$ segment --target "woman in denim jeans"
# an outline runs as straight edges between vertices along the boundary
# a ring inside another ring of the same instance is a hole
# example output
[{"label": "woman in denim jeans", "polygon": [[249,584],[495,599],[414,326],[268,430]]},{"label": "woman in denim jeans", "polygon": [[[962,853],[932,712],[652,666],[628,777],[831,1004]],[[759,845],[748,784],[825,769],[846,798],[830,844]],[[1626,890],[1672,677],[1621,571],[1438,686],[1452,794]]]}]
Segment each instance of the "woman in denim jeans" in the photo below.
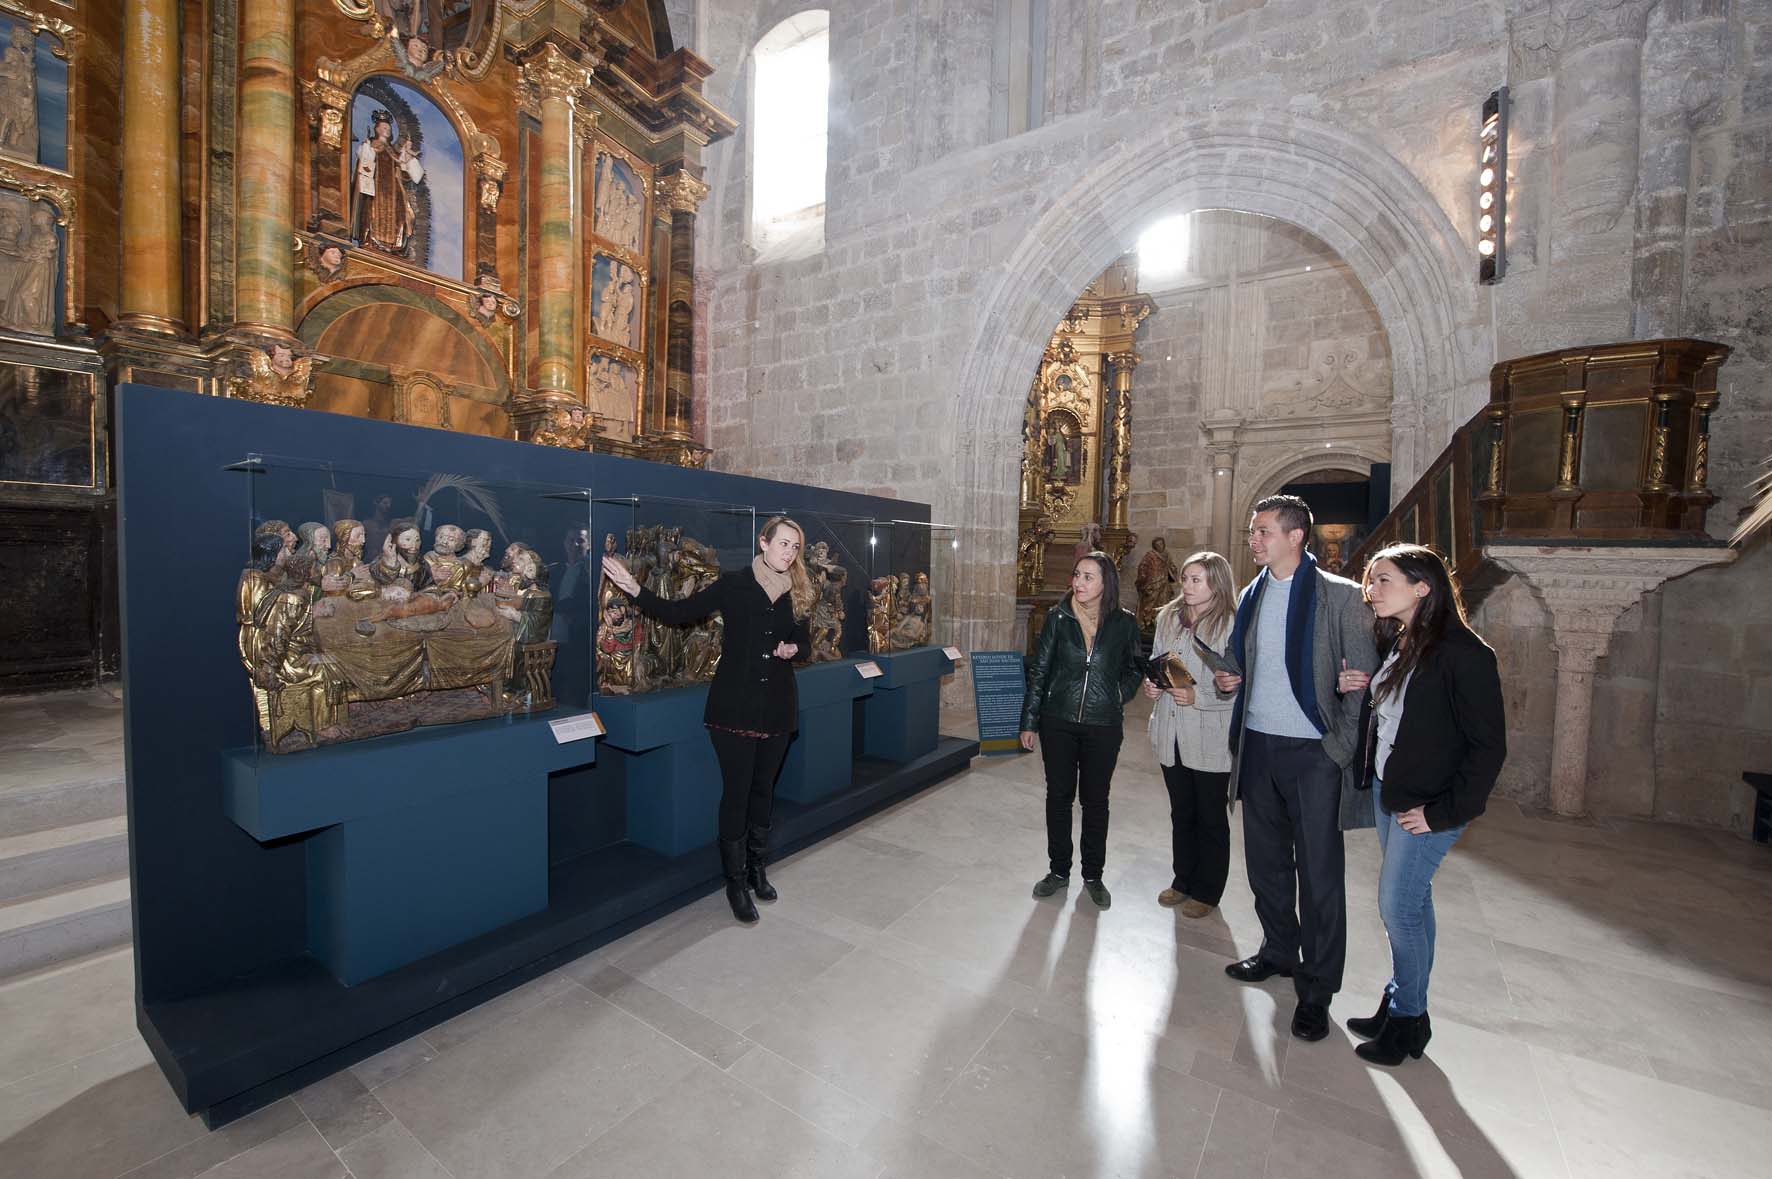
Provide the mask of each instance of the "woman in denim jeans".
[{"label": "woman in denim jeans", "polygon": [[1434,957],[1433,874],[1468,824],[1482,813],[1505,758],[1505,718],[1495,654],[1469,627],[1457,587],[1441,556],[1425,546],[1397,543],[1375,554],[1365,570],[1365,593],[1374,612],[1377,643],[1385,659],[1375,676],[1343,668],[1337,684],[1342,692],[1370,689],[1363,714],[1364,754],[1382,857],[1378,900],[1391,948],[1393,971],[1374,1017],[1347,1020],[1348,1029],[1369,1041],[1355,1047],[1362,1059],[1390,1067],[1421,1056],[1431,1036],[1426,996]]}]

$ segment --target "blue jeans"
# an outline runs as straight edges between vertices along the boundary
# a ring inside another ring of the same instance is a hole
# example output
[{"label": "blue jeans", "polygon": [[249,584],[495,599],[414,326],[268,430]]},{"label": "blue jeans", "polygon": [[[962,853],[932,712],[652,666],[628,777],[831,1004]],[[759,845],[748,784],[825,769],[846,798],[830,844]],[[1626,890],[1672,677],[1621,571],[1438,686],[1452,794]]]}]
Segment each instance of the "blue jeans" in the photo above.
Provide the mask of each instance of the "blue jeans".
[{"label": "blue jeans", "polygon": [[1392,977],[1385,990],[1391,995],[1391,1013],[1407,1017],[1419,1016],[1427,1011],[1428,984],[1433,965],[1436,927],[1432,899],[1432,877],[1466,826],[1418,835],[1404,830],[1382,804],[1381,785],[1375,778],[1371,790],[1382,862],[1379,886],[1379,905],[1392,951]]}]

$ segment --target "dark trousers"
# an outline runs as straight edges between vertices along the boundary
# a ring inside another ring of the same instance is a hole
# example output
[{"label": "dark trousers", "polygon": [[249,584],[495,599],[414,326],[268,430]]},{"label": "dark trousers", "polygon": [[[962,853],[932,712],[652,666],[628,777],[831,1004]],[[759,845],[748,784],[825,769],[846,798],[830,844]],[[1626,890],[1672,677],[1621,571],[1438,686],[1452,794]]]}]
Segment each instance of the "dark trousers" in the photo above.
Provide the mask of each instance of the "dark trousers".
[{"label": "dark trousers", "polygon": [[719,839],[730,841],[743,839],[749,827],[767,828],[771,821],[774,787],[790,741],[789,735],[783,734],[760,738],[709,728],[709,733],[721,771],[723,784],[719,813]]},{"label": "dark trousers", "polygon": [[1247,873],[1265,938],[1259,955],[1272,964],[1295,967],[1294,985],[1300,1002],[1327,1005],[1341,985],[1346,952],[1344,845],[1339,820],[1341,771],[1316,739],[1281,737],[1245,730],[1239,772]]},{"label": "dark trousers", "polygon": [[1175,765],[1161,767],[1171,806],[1173,888],[1202,903],[1215,906],[1220,902],[1228,874],[1230,839],[1227,794],[1229,773],[1195,770],[1182,766],[1178,749]]},{"label": "dark trousers", "polygon": [[1081,867],[1083,879],[1099,880],[1104,869],[1106,838],[1109,820],[1109,787],[1124,733],[1119,726],[1078,724],[1048,717],[1041,720],[1040,740],[1047,784],[1046,811],[1050,871],[1067,877],[1071,867],[1073,847],[1071,834],[1073,803],[1081,795]]}]

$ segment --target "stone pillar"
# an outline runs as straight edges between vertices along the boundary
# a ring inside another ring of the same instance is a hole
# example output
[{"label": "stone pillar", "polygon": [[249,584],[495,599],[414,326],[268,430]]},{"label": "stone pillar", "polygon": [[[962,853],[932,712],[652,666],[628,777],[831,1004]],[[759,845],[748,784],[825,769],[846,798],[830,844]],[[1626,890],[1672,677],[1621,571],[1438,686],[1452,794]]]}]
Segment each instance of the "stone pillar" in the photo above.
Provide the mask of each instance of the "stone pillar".
[{"label": "stone pillar", "polygon": [[1238,523],[1234,518],[1235,506],[1233,497],[1236,456],[1240,445],[1238,438],[1242,421],[1233,414],[1214,414],[1201,425],[1207,436],[1207,450],[1210,457],[1212,475],[1211,542],[1213,550],[1225,556],[1235,565],[1233,545]]},{"label": "stone pillar", "polygon": [[294,7],[285,0],[243,0],[240,16],[241,67],[239,89],[240,127],[237,178],[236,324],[264,335],[293,338],[294,292],[293,160],[295,144],[296,90],[293,69]]},{"label": "stone pillar", "polygon": [[123,122],[121,216],[122,237],[120,319],[124,326],[174,335],[184,330],[180,210],[179,25],[177,0],[127,0],[124,16]]},{"label": "stone pillar", "polygon": [[538,385],[543,394],[557,394],[576,403],[581,402],[576,371],[575,310],[580,301],[579,266],[575,251],[578,202],[575,181],[577,138],[574,133],[575,93],[589,82],[589,73],[550,43],[525,68],[540,92],[541,124],[539,260],[538,336]]},{"label": "stone pillar", "polygon": [[1587,760],[1593,708],[1593,679],[1599,660],[1606,655],[1618,618],[1644,594],[1666,581],[1705,566],[1733,561],[1737,551],[1729,547],[1699,548],[1653,547],[1605,548],[1493,545],[1485,547],[1485,555],[1503,568],[1520,575],[1536,590],[1550,614],[1558,660],[1552,755],[1551,807],[1558,814],[1577,817],[1586,811]]},{"label": "stone pillar", "polygon": [[690,440],[693,414],[693,321],[695,212],[710,190],[706,184],[683,168],[659,178],[656,196],[670,208],[670,243],[665,356],[666,366],[662,412],[655,428],[663,437],[675,440]]},{"label": "stone pillar", "polygon": [[1129,517],[1132,375],[1141,358],[1136,352],[1128,350],[1108,354],[1107,359],[1113,367],[1114,397],[1112,408],[1112,446],[1108,466],[1106,527],[1123,529],[1127,527]]}]

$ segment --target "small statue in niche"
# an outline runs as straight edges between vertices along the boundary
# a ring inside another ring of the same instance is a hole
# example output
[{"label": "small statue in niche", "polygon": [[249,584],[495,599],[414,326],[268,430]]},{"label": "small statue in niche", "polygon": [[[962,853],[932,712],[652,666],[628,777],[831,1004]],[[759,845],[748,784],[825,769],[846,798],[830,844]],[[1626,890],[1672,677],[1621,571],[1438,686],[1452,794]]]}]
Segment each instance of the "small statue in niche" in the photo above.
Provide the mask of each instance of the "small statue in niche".
[{"label": "small statue in niche", "polygon": [[1137,620],[1141,630],[1149,632],[1154,629],[1156,616],[1161,607],[1174,598],[1179,589],[1179,571],[1173,558],[1168,554],[1165,539],[1160,536],[1152,540],[1150,548],[1138,564],[1135,575],[1135,586],[1138,596]]},{"label": "small statue in niche", "polygon": [[597,335],[631,348],[636,346],[633,327],[633,314],[636,302],[634,273],[627,267],[611,260],[594,326]]},{"label": "small statue in niche", "polygon": [[9,46],[0,55],[0,153],[35,164],[39,154],[39,127],[37,122],[35,36],[28,24],[12,23]]},{"label": "small statue in niche", "polygon": [[352,239],[396,256],[406,257],[416,217],[404,183],[418,184],[425,172],[407,137],[395,144],[392,114],[383,108],[373,111],[368,136],[358,149],[352,183],[353,214]]},{"label": "small statue in niche", "polygon": [[18,214],[11,210],[0,224],[0,326],[34,334],[51,335],[55,332],[55,304],[54,293],[60,244],[56,231],[56,213],[45,202],[33,201],[28,214],[28,224],[21,233],[18,228]]},{"label": "small statue in niche", "polygon": [[898,604],[898,615],[892,634],[893,650],[905,650],[929,644],[932,635],[933,609],[929,578],[927,572],[918,572],[905,593],[904,600]]},{"label": "small statue in niche", "polygon": [[877,654],[887,653],[890,649],[894,610],[893,595],[895,580],[889,576],[873,578],[868,587],[868,616],[867,627],[870,653]]}]

